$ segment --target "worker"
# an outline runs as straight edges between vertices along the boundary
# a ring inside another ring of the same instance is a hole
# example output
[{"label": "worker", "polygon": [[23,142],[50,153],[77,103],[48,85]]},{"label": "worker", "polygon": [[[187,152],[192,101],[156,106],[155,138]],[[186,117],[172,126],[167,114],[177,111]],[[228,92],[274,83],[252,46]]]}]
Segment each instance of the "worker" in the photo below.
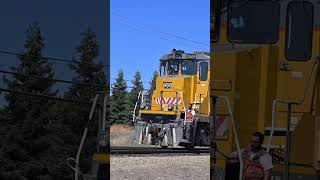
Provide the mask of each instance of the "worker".
[{"label": "worker", "polygon": [[[242,154],[243,164],[243,180],[268,180],[270,177],[270,172],[273,167],[271,155],[267,152],[265,150],[262,146],[264,140],[264,136],[261,132],[256,132],[252,134],[251,139],[249,146],[245,148],[240,150],[241,156]],[[237,159],[238,157],[238,153],[236,152],[231,153],[230,155],[226,155],[217,149],[217,145],[214,143],[213,147],[223,156],[229,159]]]},{"label": "worker", "polygon": [[185,124],[186,132],[185,130],[186,138],[186,143],[192,143],[193,135],[193,117],[195,114],[195,112],[193,108],[193,104],[191,103],[190,103],[188,108],[186,112],[186,120]]}]

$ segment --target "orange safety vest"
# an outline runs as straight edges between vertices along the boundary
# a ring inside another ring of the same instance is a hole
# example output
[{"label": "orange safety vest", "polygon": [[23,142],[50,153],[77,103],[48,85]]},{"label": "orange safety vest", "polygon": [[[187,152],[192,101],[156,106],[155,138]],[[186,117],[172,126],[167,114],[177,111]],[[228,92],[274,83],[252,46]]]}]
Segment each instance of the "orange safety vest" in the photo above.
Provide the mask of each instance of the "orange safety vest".
[{"label": "orange safety vest", "polygon": [[193,117],[192,113],[187,111],[186,114],[187,112],[186,117],[186,121],[191,122],[193,122]]},{"label": "orange safety vest", "polygon": [[248,148],[246,148],[242,154],[243,162],[244,162],[243,175],[243,180],[262,180],[264,176],[264,170],[260,163],[260,157],[266,154],[267,153],[263,150],[260,150],[250,161],[250,154],[251,150]]}]

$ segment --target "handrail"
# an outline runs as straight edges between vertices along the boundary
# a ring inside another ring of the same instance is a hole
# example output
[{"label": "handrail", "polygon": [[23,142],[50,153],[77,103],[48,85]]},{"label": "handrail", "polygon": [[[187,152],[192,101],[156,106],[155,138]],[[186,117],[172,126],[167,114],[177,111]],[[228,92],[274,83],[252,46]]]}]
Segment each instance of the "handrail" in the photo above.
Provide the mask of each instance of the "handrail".
[{"label": "handrail", "polygon": [[272,111],[272,125],[270,133],[269,140],[267,147],[267,152],[269,152],[273,135],[274,131],[276,118],[277,108],[277,104],[279,103],[283,103],[287,104],[291,103],[292,104],[299,105],[303,103],[305,99],[306,95],[307,92],[309,88],[310,82],[312,76],[316,65],[319,64],[320,59],[315,59],[312,65],[312,69],[309,75],[309,77],[306,83],[305,89],[304,90],[304,94],[300,101],[296,102],[291,101],[289,100],[279,99],[275,99],[273,100]]},{"label": "handrail", "polygon": [[[236,127],[236,123],[234,117],[233,111],[231,105],[229,97],[225,96],[215,96],[215,98],[220,98],[225,100],[227,104],[228,109],[231,121],[232,121],[233,132],[235,137],[234,136],[235,140],[236,146],[238,158],[240,163],[239,180],[242,180],[242,176],[243,162],[242,155],[241,151],[240,146],[238,135]],[[214,108],[216,107],[211,107]],[[214,121],[213,123],[215,123]],[[216,133],[215,131],[214,133]]]},{"label": "handrail", "polygon": [[286,151],[285,166],[284,179],[287,180],[289,179],[289,175],[290,157],[291,135],[290,128],[291,110],[291,106],[294,105],[301,105],[305,100],[306,95],[309,88],[310,83],[315,67],[319,64],[320,60],[320,58],[318,57],[316,58],[315,58],[311,68],[311,72],[310,73],[307,81],[305,86],[304,93],[303,97],[300,100],[300,101],[295,102],[293,101],[281,99],[274,99],[273,101],[272,114],[272,125],[267,148],[267,152],[269,152],[271,144],[274,131],[276,118],[277,106],[278,103],[283,103],[288,104],[288,115],[287,134]]},{"label": "handrail", "polygon": [[141,92],[142,92],[145,90],[141,90],[141,91],[140,90],[137,98],[137,101],[136,101],[133,113],[133,119],[132,120],[134,124],[135,121],[135,114],[138,102],[140,98],[141,94]]}]

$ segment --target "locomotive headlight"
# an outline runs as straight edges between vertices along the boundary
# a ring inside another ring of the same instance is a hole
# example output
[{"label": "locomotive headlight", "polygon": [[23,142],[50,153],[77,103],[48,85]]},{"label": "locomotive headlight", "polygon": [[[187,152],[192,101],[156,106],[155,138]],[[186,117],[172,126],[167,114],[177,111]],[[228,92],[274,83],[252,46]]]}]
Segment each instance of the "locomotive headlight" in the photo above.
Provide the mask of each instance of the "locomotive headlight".
[{"label": "locomotive headlight", "polygon": [[164,82],[163,84],[165,89],[168,89],[172,87],[172,82]]},{"label": "locomotive headlight", "polygon": [[173,111],[174,107],[174,106],[171,102],[168,106],[168,111]]}]

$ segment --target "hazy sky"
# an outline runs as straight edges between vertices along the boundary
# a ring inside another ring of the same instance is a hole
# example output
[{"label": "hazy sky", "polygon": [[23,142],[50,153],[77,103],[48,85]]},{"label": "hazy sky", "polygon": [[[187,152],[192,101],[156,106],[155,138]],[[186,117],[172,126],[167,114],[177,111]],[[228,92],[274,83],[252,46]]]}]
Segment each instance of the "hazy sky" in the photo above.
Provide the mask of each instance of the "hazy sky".
[{"label": "hazy sky", "polygon": [[[147,0],[111,0],[111,15],[110,24],[111,32],[110,36],[111,56],[111,81],[114,82],[119,69],[123,69],[126,80],[132,80],[135,72],[138,70],[142,73],[143,82],[149,82],[152,77],[153,70],[158,70],[159,58],[166,53],[170,52],[173,48],[180,49],[190,52],[197,50],[209,51],[209,20],[210,22],[209,7],[210,3],[209,0],[193,1],[195,0],[163,0],[159,1]],[[146,87],[150,84],[144,84]],[[129,86],[131,85],[129,81]]]}]

